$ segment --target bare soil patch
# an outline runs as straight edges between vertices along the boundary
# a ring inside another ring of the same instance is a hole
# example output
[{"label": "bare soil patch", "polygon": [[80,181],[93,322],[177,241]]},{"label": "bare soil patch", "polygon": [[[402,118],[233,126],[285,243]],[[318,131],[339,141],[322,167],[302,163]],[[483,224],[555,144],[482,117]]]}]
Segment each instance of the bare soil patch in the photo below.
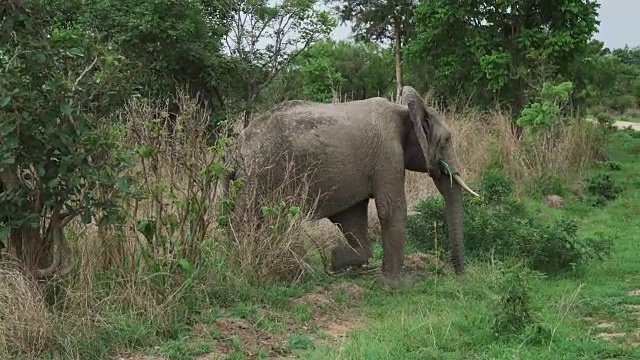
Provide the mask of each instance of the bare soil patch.
[{"label": "bare soil patch", "polygon": [[115,358],[118,360],[168,360],[168,357],[149,355],[130,353],[122,353]]},{"label": "bare soil patch", "polygon": [[621,338],[626,336],[626,334],[622,332],[615,333],[603,332],[601,334],[600,332],[597,336],[605,340],[606,341],[612,341],[615,339]]},{"label": "bare soil patch", "polygon": [[289,334],[302,331],[318,342],[322,334],[327,334],[329,340],[342,338],[351,330],[364,325],[360,319],[341,310],[339,305],[334,298],[337,293],[341,292],[349,302],[357,302],[361,300],[368,290],[358,285],[347,282],[341,282],[322,287],[318,287],[312,292],[290,300],[292,305],[301,304],[308,305],[312,312],[310,323],[303,324],[297,324],[293,318],[286,320],[286,330],[283,335],[273,334],[257,327],[245,319],[218,319],[213,324],[196,326],[193,330],[194,336],[204,338],[212,336],[209,327],[215,327],[217,340],[213,340],[214,349],[211,353],[198,357],[199,360],[208,360],[222,358],[234,350],[240,351],[249,358],[255,358],[260,350],[270,359],[291,359],[285,346]]},{"label": "bare soil patch", "polygon": [[[365,324],[362,318],[341,310],[335,298],[338,293],[342,293],[348,303],[356,303],[362,300],[368,290],[356,284],[345,282],[340,282],[331,284],[325,287],[317,287],[313,292],[306,294],[302,297],[290,300],[294,304],[305,304],[311,308],[313,323],[309,328],[317,329],[311,335],[315,342],[334,341],[345,337],[349,331],[364,327]],[[328,335],[328,337],[321,336]]]},{"label": "bare soil patch", "polygon": [[256,327],[245,319],[219,319],[214,322],[221,341],[215,341],[215,351],[200,359],[213,359],[213,356],[225,355],[231,352],[233,349],[230,343],[233,338],[236,337],[239,344],[240,351],[250,358],[255,357],[261,349],[266,352],[269,358],[280,357],[284,355],[282,348],[286,340],[284,337],[272,334]]},{"label": "bare soil patch", "polygon": [[606,322],[601,322],[595,325],[597,328],[606,329],[615,327],[615,323],[611,322],[608,322],[604,321]]},{"label": "bare soil patch", "polygon": [[437,274],[450,274],[454,272],[451,264],[441,260],[435,255],[416,252],[405,256],[404,266],[403,269],[404,277],[409,281],[415,281],[426,278],[435,276]]},{"label": "bare soil patch", "polygon": [[339,283],[335,283],[325,287],[316,287],[313,291],[298,298],[292,299],[291,302],[293,305],[304,304],[310,307],[313,313],[314,317],[318,317],[329,311],[334,311],[338,310],[338,305],[335,300],[335,295],[339,292],[345,292],[346,300],[350,302],[357,302],[361,300],[368,290],[356,284],[345,282],[341,282]]}]

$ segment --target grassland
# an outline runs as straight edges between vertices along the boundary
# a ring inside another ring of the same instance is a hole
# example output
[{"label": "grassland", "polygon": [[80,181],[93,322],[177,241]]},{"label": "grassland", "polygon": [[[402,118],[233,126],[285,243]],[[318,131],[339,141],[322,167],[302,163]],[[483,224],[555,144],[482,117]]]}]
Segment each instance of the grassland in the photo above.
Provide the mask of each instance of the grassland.
[{"label": "grassland", "polygon": [[[640,132],[621,130],[608,140],[609,166],[588,167],[597,138],[585,123],[562,127],[553,143],[514,142],[508,117],[494,113],[480,121],[477,113],[443,114],[455,137],[454,146],[466,178],[476,187],[479,174],[493,162],[498,161],[518,184],[517,193],[529,209],[550,220],[566,217],[577,219],[582,236],[602,234],[614,242],[611,258],[592,262],[568,274],[544,278],[522,270],[521,289],[508,278],[511,265],[490,258],[469,259],[466,274],[459,276],[449,274],[440,259],[417,252],[409,245],[405,288],[393,292],[373,281],[382,255],[378,241],[371,271],[327,276],[319,266],[319,260],[304,253],[308,238],[329,247],[339,240],[339,231],[329,221],[293,223],[281,236],[260,242],[258,234],[227,240],[218,233],[214,211],[196,215],[210,230],[193,233],[174,232],[176,222],[147,229],[144,221],[160,214],[166,219],[190,219],[182,203],[209,201],[214,187],[207,183],[196,189],[200,169],[191,164],[207,166],[216,160],[207,157],[207,145],[198,138],[205,116],[195,115],[185,127],[188,148],[172,148],[155,136],[134,140],[152,146],[155,158],[137,165],[132,176],[142,179],[137,186],[148,196],[132,205],[126,225],[105,229],[77,224],[68,235],[81,259],[75,277],[42,287],[33,283],[14,263],[0,265],[0,358],[23,359],[124,359],[128,360],[195,359],[628,359],[640,358],[640,249],[635,245],[640,228]],[[592,207],[566,190],[564,206],[551,209],[536,189],[572,188],[574,182],[590,174],[607,173],[622,187],[622,193],[603,207]],[[409,173],[406,184],[409,207],[437,192],[425,175]],[[524,320],[530,325],[523,331],[513,335],[495,335],[492,325],[505,313]],[[504,294],[515,289],[521,304],[512,309],[500,303]],[[370,237],[380,238],[374,205],[370,207]],[[153,108],[133,108],[129,118],[144,119]],[[153,237],[162,247],[145,242],[145,236]],[[145,128],[134,128],[132,134],[148,134]],[[191,194],[166,190],[188,188]],[[540,177],[544,172],[563,176]]]},{"label": "grassland", "polygon": [[[502,264],[489,259],[472,261],[462,277],[439,273],[410,277],[402,291],[390,291],[377,285],[368,274],[321,277],[304,285],[266,288],[249,300],[199,319],[189,334],[146,351],[146,359],[238,359],[259,358],[350,359],[640,359],[640,249],[637,245],[640,228],[640,144],[640,137],[629,131],[619,131],[609,142],[607,149],[613,161],[620,164],[620,170],[608,172],[623,188],[623,193],[604,207],[595,209],[569,195],[561,208],[551,208],[535,197],[527,199],[527,204],[549,218],[573,217],[578,220],[583,235],[605,234],[615,241],[611,257],[602,262],[596,261],[567,275],[550,277],[526,276],[530,298],[526,301],[538,325],[518,335],[497,337],[490,326],[498,313],[509,311],[496,303],[501,294]],[[417,262],[423,265],[433,259],[409,254],[407,263],[411,266]],[[583,176],[604,171],[596,167]]]}]

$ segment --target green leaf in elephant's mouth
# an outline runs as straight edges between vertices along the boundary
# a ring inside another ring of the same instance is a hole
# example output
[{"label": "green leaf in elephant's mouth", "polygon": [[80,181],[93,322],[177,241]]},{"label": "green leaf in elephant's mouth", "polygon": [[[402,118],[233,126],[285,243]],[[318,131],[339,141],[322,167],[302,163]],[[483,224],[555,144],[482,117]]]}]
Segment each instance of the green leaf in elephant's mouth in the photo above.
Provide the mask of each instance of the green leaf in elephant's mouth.
[{"label": "green leaf in elephant's mouth", "polygon": [[446,162],[444,160],[440,160],[441,165],[442,165],[447,172],[447,173],[452,174],[453,174],[453,172],[450,165]]},{"label": "green leaf in elephant's mouth", "polygon": [[441,165],[442,165],[445,170],[446,173],[448,174],[450,178],[450,183],[452,187],[454,172],[451,167],[446,161],[442,160],[440,160]]}]

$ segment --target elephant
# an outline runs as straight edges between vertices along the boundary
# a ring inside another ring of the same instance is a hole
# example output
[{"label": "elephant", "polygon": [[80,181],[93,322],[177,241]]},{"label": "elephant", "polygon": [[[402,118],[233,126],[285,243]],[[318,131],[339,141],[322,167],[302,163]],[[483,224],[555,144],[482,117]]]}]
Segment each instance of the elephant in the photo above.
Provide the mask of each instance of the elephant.
[{"label": "elephant", "polygon": [[[452,134],[441,121],[436,110],[428,106],[412,86],[403,86],[401,96],[404,106],[380,97],[333,104],[298,100],[286,100],[253,119],[237,138],[239,160],[233,165],[223,186],[227,188],[230,180],[244,175],[263,191],[271,191],[283,179],[286,165],[281,154],[297,164],[295,174],[313,170],[314,176],[308,194],[317,194],[317,202],[313,212],[313,220],[327,218],[340,229],[349,246],[335,246],[331,253],[331,267],[334,272],[367,264],[372,254],[372,243],[367,237],[369,200],[374,199],[381,228],[383,259],[378,281],[395,289],[401,285],[401,273],[405,252],[405,223],[407,215],[405,192],[405,170],[428,174],[445,200],[453,266],[455,273],[462,273],[464,269],[463,218],[462,190],[479,196],[465,184],[459,173],[459,166],[454,156]],[[240,162],[255,164],[257,168],[270,170],[259,174],[241,171]]]}]

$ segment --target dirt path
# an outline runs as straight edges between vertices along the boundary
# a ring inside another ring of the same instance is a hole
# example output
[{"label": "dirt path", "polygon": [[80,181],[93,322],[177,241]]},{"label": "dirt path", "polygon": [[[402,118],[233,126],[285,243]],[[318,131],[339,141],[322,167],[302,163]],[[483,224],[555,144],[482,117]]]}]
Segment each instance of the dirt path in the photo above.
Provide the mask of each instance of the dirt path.
[{"label": "dirt path", "polygon": [[625,128],[631,126],[633,130],[640,131],[640,123],[636,123],[625,121],[616,121],[615,124],[616,127],[620,129]]},{"label": "dirt path", "polygon": [[[640,131],[640,123],[637,123],[625,121],[614,121],[614,126],[619,129],[622,129],[631,126],[632,130]],[[596,121],[594,118],[588,117],[585,119],[588,121]]]}]

